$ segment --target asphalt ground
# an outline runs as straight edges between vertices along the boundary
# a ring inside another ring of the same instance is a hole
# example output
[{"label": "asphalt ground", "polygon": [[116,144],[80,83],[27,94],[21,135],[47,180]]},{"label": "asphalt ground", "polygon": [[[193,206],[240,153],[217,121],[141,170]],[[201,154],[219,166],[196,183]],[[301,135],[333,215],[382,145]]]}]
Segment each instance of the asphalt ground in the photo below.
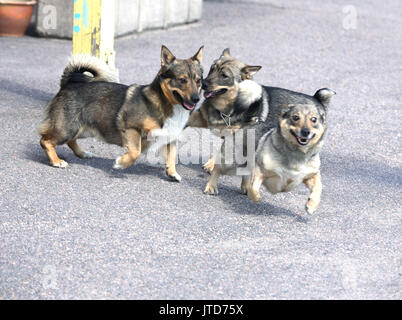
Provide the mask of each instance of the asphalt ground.
[{"label": "asphalt ground", "polygon": [[[337,91],[329,110],[329,132],[321,156],[324,191],[321,206],[312,217],[303,216],[308,190],[302,185],[294,191],[273,196],[264,191],[262,203],[255,204],[240,193],[240,177],[227,176],[220,179],[218,196],[206,196],[202,191],[208,177],[199,164],[178,163],[177,169],[184,181],[173,184],[165,178],[163,165],[151,164],[142,156],[133,167],[120,172],[112,169],[114,159],[122,154],[123,149],[92,139],[80,141],[83,148],[96,154],[96,158],[80,160],[64,145],[56,150],[70,165],[65,170],[50,167],[39,143],[37,128],[47,103],[57,92],[61,74],[72,48],[71,41],[29,37],[0,39],[0,299],[290,299],[401,299],[401,98],[402,7],[399,1],[347,1],[348,8],[342,1],[317,1],[283,2],[276,1],[204,2],[202,22],[194,24],[123,37],[116,40],[116,61],[122,83],[149,83],[158,72],[161,43],[167,45],[176,56],[185,58],[194,54],[201,45],[205,45],[203,64],[206,72],[225,47],[230,47],[232,55],[247,63],[264,66],[255,77],[257,82],[312,94],[319,88],[327,87]],[[220,142],[202,129],[186,129],[181,140],[200,147],[199,162],[208,158],[212,142]]]}]

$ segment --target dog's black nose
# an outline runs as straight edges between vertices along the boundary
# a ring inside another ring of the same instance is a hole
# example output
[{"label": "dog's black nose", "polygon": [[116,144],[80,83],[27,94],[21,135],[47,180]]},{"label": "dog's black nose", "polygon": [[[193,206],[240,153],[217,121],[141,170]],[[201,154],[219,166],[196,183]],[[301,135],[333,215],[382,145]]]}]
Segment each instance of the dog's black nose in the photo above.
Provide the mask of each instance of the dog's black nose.
[{"label": "dog's black nose", "polygon": [[301,135],[304,137],[308,137],[310,133],[310,130],[307,128],[302,128],[301,131]]},{"label": "dog's black nose", "polygon": [[208,85],[209,87],[209,82],[205,79],[203,80],[202,81],[202,89],[205,89],[203,90],[207,89]]},{"label": "dog's black nose", "polygon": [[198,94],[193,94],[191,97],[191,102],[195,104],[197,104],[200,100],[200,98]]}]

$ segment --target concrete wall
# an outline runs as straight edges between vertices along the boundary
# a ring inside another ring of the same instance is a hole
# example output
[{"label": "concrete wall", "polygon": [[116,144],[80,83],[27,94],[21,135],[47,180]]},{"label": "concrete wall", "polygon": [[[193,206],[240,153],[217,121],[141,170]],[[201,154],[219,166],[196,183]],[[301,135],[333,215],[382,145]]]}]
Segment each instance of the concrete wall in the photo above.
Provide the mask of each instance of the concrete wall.
[{"label": "concrete wall", "polygon": [[[119,36],[135,32],[140,32],[148,29],[165,28],[176,25],[193,22],[201,19],[202,11],[202,0],[116,0],[115,25],[115,36]],[[73,21],[73,0],[39,0],[37,7],[34,29],[37,34],[45,37],[68,38],[72,39]]]}]

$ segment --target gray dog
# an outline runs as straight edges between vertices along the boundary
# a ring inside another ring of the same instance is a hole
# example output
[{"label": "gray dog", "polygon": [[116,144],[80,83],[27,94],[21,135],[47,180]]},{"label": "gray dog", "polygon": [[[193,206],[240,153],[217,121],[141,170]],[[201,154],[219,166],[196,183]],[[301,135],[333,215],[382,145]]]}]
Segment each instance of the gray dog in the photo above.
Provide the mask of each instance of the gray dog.
[{"label": "gray dog", "polygon": [[[328,105],[335,92],[326,88],[320,89],[312,96],[280,88],[263,86],[253,81],[252,76],[261,68],[257,66],[249,66],[230,56],[229,49],[225,49],[219,59],[214,62],[203,85],[205,100],[201,108],[190,116],[189,126],[213,128],[225,128],[227,132],[236,132],[236,130],[243,129],[240,133],[243,137],[239,143],[231,134],[225,136],[220,152],[206,164],[206,169],[212,173],[203,193],[214,195],[218,194],[217,182],[221,174],[239,174],[237,170],[246,165],[251,171],[251,178],[243,173],[241,191],[257,203],[261,198],[259,190],[262,183],[272,193],[291,191],[302,182],[312,191],[305,209],[310,213],[316,210],[320,201],[322,185],[321,185],[319,152],[322,147],[327,127],[326,116]],[[233,160],[234,155],[240,153],[244,154],[253,154],[253,158],[248,158],[248,163],[239,163]],[[243,143],[254,132],[252,146]],[[233,144],[232,152],[227,152],[229,144]]]}]

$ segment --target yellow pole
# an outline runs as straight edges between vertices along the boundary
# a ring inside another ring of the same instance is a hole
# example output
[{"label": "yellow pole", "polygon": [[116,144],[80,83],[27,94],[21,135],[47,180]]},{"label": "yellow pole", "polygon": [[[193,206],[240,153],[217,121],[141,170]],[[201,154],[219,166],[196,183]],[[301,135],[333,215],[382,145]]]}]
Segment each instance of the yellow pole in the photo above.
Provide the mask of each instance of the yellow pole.
[{"label": "yellow pole", "polygon": [[115,57],[114,44],[115,22],[115,0],[102,0],[101,19],[101,40],[99,48],[100,50],[100,56],[102,60],[103,60],[111,66],[115,67]]},{"label": "yellow pole", "polygon": [[114,44],[114,14],[115,16],[114,0],[74,0],[74,12],[73,35],[73,54],[90,54],[97,57],[114,67],[115,57],[115,52],[113,48]]}]

